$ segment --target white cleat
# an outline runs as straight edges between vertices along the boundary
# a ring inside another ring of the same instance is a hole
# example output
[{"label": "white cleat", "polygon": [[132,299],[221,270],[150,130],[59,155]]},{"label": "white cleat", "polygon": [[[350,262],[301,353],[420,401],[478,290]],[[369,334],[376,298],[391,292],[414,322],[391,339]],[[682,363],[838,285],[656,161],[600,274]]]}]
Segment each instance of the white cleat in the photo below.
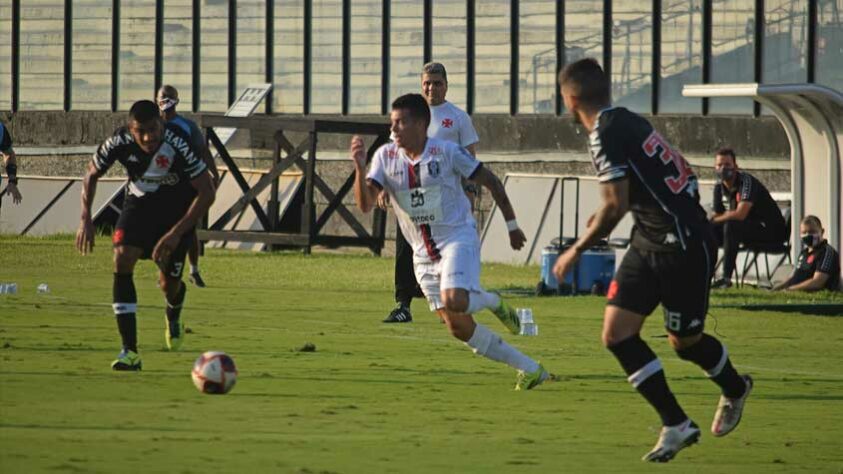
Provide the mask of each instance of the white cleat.
[{"label": "white cleat", "polygon": [[669,427],[663,425],[658,441],[653,449],[648,453],[642,457],[642,461],[665,463],[673,459],[680,450],[698,442],[701,432],[698,426],[689,419],[679,425]]},{"label": "white cleat", "polygon": [[721,395],[711,428],[712,434],[717,437],[725,436],[736,428],[741,420],[745,402],[749,395],[753,387],[753,380],[748,374],[741,377],[746,382],[746,388],[745,392],[740,398],[732,399]]}]

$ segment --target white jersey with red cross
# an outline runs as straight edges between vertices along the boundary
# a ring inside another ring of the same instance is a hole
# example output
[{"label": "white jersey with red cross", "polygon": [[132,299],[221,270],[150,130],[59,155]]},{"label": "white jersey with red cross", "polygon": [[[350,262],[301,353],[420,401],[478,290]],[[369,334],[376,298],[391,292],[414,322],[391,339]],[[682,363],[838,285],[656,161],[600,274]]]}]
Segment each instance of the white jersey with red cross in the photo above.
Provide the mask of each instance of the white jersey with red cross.
[{"label": "white jersey with red cross", "polygon": [[468,114],[450,102],[445,102],[439,105],[430,106],[431,117],[431,121],[429,125],[427,135],[433,137],[457,143],[463,147],[467,147],[478,142],[479,138],[471,120]]},{"label": "white jersey with red cross", "polygon": [[457,241],[477,241],[476,223],[471,213],[471,206],[462,189],[461,178],[471,178],[482,165],[463,148],[455,143],[435,138],[428,138],[423,153],[419,159],[413,160],[394,143],[383,145],[374,155],[367,179],[388,192],[391,198],[402,232],[414,250],[415,262],[437,262],[441,257],[440,251],[444,245]]}]

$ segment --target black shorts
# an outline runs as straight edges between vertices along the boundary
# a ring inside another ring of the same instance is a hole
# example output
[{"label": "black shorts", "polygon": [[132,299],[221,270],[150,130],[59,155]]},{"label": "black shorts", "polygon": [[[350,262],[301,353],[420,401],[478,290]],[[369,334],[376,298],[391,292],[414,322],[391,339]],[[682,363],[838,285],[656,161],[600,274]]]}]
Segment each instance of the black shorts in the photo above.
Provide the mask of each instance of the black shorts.
[{"label": "black shorts", "polygon": [[713,250],[711,246],[700,241],[688,241],[686,250],[674,252],[656,252],[630,247],[623,260],[607,293],[608,304],[646,316],[652,313],[659,303],[663,305],[665,326],[668,332],[680,337],[695,335],[703,331],[707,312],[710,286],[710,279],[714,269]]},{"label": "black shorts", "polygon": [[[161,237],[171,229],[178,220],[173,218],[168,219],[146,206],[131,205],[128,200],[119,217],[112,235],[112,242],[114,246],[127,245],[142,249],[141,259],[150,259],[153,251]],[[188,249],[194,240],[195,230],[191,230],[183,235],[178,245],[171,255],[166,267],[161,269],[166,275],[176,278],[181,278]]]}]

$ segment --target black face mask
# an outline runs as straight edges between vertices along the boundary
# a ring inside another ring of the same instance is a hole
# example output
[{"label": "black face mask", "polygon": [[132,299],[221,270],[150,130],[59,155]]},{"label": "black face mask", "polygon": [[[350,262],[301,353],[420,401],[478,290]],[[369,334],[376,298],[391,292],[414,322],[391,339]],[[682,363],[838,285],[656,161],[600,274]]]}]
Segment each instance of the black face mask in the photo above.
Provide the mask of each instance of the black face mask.
[{"label": "black face mask", "polygon": [[721,182],[724,181],[730,182],[734,178],[735,174],[735,169],[731,168],[723,168],[719,170],[716,170],[716,174],[718,178]]},{"label": "black face mask", "polygon": [[812,247],[816,246],[820,243],[821,239],[820,234],[807,234],[801,237],[802,242],[805,246]]}]

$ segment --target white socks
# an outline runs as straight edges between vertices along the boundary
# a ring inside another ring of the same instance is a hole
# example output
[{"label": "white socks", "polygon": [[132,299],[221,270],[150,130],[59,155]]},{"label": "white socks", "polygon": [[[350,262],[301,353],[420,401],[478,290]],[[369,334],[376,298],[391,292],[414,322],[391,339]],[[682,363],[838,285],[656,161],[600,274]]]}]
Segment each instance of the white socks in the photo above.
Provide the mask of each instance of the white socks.
[{"label": "white socks", "polygon": [[469,291],[469,303],[466,312],[469,314],[474,314],[483,309],[488,309],[493,310],[499,306],[500,302],[500,297],[493,293],[488,292],[484,290],[478,291]]},{"label": "white socks", "polygon": [[518,370],[529,372],[534,372],[539,369],[538,363],[505,342],[496,334],[481,324],[477,324],[474,332],[472,336],[466,344],[473,349],[474,353],[498,362],[502,362]]},{"label": "white socks", "polygon": [[195,274],[199,272],[199,265],[198,263],[194,266],[193,264],[189,264],[190,270],[190,274]]}]

